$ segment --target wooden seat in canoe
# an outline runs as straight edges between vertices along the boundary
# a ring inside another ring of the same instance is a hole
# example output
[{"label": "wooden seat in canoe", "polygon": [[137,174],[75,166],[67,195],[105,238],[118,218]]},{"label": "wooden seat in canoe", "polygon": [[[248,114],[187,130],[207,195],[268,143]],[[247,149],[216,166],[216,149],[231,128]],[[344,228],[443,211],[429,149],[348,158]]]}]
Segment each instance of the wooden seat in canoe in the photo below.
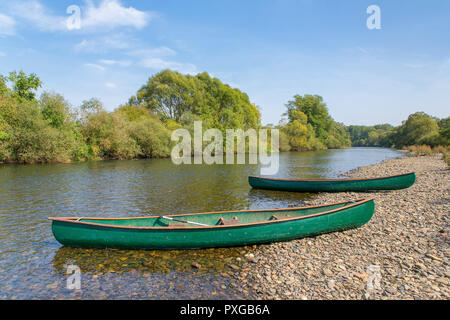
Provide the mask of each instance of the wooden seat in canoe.
[{"label": "wooden seat in canoe", "polygon": [[292,216],[291,215],[281,216],[272,215],[271,220],[283,220],[292,218]]},{"label": "wooden seat in canoe", "polygon": [[225,219],[221,217],[219,220],[219,225],[237,225],[242,223],[240,222],[239,222],[237,217],[233,217],[232,219]]}]

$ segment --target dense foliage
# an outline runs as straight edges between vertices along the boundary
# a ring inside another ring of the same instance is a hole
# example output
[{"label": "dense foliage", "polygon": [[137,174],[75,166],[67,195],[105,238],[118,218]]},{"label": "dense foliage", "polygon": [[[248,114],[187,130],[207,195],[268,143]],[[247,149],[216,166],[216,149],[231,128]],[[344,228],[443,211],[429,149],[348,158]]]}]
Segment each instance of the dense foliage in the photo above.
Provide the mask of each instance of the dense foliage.
[{"label": "dense foliage", "polygon": [[351,146],[350,136],[343,124],[335,122],[329,114],[322,97],[317,95],[303,95],[305,96],[296,95],[295,98],[287,103],[287,111],[288,123],[279,127],[283,132],[282,143],[280,143],[282,150],[295,150],[299,151],[308,150],[314,150],[330,148],[343,148]]},{"label": "dense foliage", "polygon": [[371,126],[350,126],[347,128],[351,138],[353,146],[368,146],[389,147],[402,148],[406,146],[417,145],[427,145],[433,147],[440,145],[443,146],[449,146],[450,140],[450,118],[438,119],[430,116],[423,112],[417,112],[410,115],[400,126],[396,127],[387,124]]},{"label": "dense foliage", "polygon": [[37,100],[35,96],[35,92],[42,84],[35,74],[27,75],[22,72],[13,72],[7,77],[1,76],[0,81],[0,162],[19,162],[24,163],[79,160],[92,159],[122,159],[142,157],[167,157],[170,153],[170,132],[155,115],[145,108],[136,106],[123,106],[112,112],[105,111],[100,101],[94,98],[84,102],[79,109],[72,108],[62,96],[56,93],[44,92]]},{"label": "dense foliage", "polygon": [[389,141],[391,132],[394,127],[389,124],[380,124],[382,125],[368,126],[361,126],[353,125],[346,127],[350,135],[352,143],[352,146],[359,147],[371,146],[375,147],[390,146],[390,142]]},{"label": "dense foliage", "polygon": [[[261,129],[261,116],[257,106],[250,102],[248,95],[204,73],[193,76],[165,70],[150,77],[145,85],[124,105],[111,112],[106,111],[100,101],[94,98],[85,101],[77,108],[72,107],[59,93],[43,92],[38,99],[35,92],[43,85],[35,74],[27,74],[22,71],[10,73],[6,76],[0,76],[0,162],[20,162],[24,163],[100,159],[124,159],[154,157],[169,157],[173,143],[170,138],[172,131],[181,127],[193,132],[194,120],[203,120],[203,130],[216,127],[225,134],[225,129]],[[413,113],[401,126],[395,127],[388,124],[372,126],[345,126],[333,120],[322,97],[317,95],[296,95],[287,104],[286,118],[274,127],[280,129],[280,151],[300,151],[357,146],[403,147],[413,145],[448,146],[450,138],[450,120],[433,118],[422,112]]]},{"label": "dense foliage", "polygon": [[185,75],[169,70],[165,70],[149,78],[148,82],[138,91],[136,96],[130,98],[129,104],[142,106],[147,108],[158,115],[162,121],[172,120],[178,123],[182,122],[184,117],[189,114],[202,121],[205,128],[215,128],[222,130],[229,128],[239,128],[244,129],[260,127],[260,113],[257,107],[251,103],[247,95],[239,90],[222,83],[219,79],[210,77],[207,73],[200,73],[195,76]]}]

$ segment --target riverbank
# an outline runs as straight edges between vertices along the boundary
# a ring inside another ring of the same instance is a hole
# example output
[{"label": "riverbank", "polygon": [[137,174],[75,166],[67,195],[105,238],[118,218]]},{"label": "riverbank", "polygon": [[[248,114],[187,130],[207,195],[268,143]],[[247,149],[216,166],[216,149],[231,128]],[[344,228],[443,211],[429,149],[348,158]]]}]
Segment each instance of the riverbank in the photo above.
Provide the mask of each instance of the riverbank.
[{"label": "riverbank", "polygon": [[237,276],[239,282],[243,284],[241,291],[250,298],[263,299],[448,299],[450,295],[449,278],[449,219],[450,205],[448,192],[450,171],[440,156],[427,156],[425,157],[406,157],[388,160],[376,165],[361,167],[348,173],[348,177],[357,178],[393,175],[402,172],[416,171],[417,181],[410,189],[386,192],[366,193],[321,193],[313,201],[308,201],[306,205],[312,205],[375,196],[376,209],[372,220],[361,228],[292,241],[255,247]]}]

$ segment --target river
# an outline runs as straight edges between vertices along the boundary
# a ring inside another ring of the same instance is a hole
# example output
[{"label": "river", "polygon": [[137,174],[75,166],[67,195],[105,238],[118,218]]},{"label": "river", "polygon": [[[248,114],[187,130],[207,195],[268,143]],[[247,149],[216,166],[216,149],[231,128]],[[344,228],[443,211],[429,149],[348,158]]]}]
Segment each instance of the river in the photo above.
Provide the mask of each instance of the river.
[{"label": "river", "polygon": [[[247,180],[247,175],[259,175],[259,165],[174,165],[169,158],[125,161],[104,161],[64,164],[32,165],[0,165],[0,299],[210,299],[241,298],[234,287],[238,285],[225,275],[233,271],[229,267],[230,262],[237,265],[242,254],[256,249],[250,247],[197,250],[157,251],[81,249],[62,247],[53,237],[48,216],[88,216],[111,217],[144,216],[151,214],[170,214],[195,212],[287,207],[289,203],[301,206],[302,201],[313,195],[250,189]],[[335,178],[350,170],[403,155],[395,150],[380,148],[352,148],[348,149],[311,152],[280,153],[280,169],[276,176],[286,178]],[[67,265],[79,266],[81,273],[81,290],[67,289]],[[192,267],[193,261],[201,265],[200,269]]]}]

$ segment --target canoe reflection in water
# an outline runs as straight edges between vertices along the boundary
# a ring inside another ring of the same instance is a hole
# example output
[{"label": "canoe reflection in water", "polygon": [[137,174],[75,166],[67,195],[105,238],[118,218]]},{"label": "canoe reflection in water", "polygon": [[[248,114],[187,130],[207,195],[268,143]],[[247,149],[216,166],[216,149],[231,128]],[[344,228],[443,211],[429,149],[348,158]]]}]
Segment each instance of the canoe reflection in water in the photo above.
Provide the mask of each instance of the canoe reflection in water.
[{"label": "canoe reflection in water", "polygon": [[53,258],[53,266],[60,279],[58,284],[65,284],[69,277],[67,266],[72,265],[78,267],[81,273],[81,289],[79,293],[65,289],[65,286],[58,286],[60,292],[73,294],[70,298],[105,299],[127,298],[142,299],[242,299],[242,294],[236,290],[240,285],[233,276],[236,271],[231,266],[240,268],[246,254],[255,252],[253,247],[203,249],[199,250],[146,250],[90,249],[67,247],[60,247]]},{"label": "canoe reflection in water", "polygon": [[166,274],[172,272],[184,272],[219,273],[230,270],[229,264],[234,264],[239,265],[236,259],[249,252],[253,251],[252,247],[247,247],[222,248],[195,250],[151,250],[91,249],[68,247],[60,247],[57,251],[53,259],[53,264],[56,270],[62,273],[66,273],[66,264],[72,263],[79,267],[82,273],[90,273],[101,274],[114,273],[118,274],[130,272],[161,274]]}]

